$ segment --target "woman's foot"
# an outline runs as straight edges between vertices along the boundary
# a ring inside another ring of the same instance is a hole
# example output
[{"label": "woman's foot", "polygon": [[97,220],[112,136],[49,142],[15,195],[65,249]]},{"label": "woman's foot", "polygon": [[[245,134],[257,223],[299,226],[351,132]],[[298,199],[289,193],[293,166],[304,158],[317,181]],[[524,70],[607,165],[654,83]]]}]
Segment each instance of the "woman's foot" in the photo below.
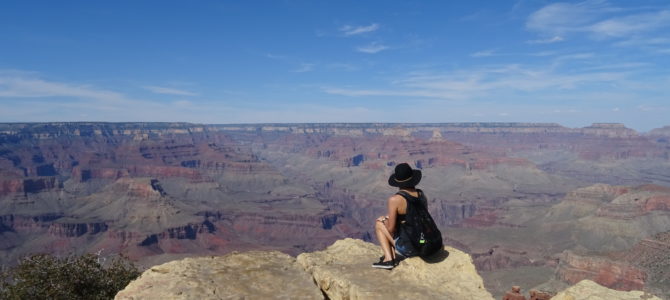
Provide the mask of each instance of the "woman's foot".
[{"label": "woman's foot", "polygon": [[374,268],[389,269],[389,270],[394,268],[395,265],[394,260],[384,261],[383,262],[383,257],[379,262],[373,263],[372,266]]}]

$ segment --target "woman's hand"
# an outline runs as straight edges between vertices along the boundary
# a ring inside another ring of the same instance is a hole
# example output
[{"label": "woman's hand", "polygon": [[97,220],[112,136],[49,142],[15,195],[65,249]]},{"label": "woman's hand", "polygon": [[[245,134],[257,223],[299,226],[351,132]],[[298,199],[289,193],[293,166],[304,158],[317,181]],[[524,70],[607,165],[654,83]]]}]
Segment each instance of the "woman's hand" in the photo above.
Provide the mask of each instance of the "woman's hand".
[{"label": "woman's hand", "polygon": [[377,218],[377,221],[384,223],[387,219],[388,220],[389,217],[387,216],[381,216]]}]

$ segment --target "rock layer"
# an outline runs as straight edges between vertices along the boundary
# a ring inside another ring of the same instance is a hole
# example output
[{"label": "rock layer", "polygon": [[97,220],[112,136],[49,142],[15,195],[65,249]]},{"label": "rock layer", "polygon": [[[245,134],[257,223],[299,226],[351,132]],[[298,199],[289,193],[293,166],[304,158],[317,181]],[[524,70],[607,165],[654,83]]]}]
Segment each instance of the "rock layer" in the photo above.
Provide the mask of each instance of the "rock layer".
[{"label": "rock layer", "polygon": [[630,290],[638,290],[644,288],[647,275],[644,271],[628,263],[620,261],[615,261],[594,256],[583,256],[577,255],[567,250],[563,256],[557,269],[557,276],[564,281],[574,284],[585,279],[589,279],[614,289],[627,291]]}]

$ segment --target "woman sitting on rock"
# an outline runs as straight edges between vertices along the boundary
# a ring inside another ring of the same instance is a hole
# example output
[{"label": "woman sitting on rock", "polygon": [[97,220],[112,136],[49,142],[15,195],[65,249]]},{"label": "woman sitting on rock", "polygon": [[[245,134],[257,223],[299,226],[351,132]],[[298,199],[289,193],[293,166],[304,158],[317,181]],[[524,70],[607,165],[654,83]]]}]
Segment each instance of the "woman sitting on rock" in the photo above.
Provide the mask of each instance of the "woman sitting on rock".
[{"label": "woman sitting on rock", "polygon": [[376,236],[380,244],[384,254],[379,261],[372,264],[374,268],[392,269],[400,259],[407,257],[412,256],[414,250],[408,249],[410,244],[406,241],[401,240],[402,238],[398,233],[398,228],[404,224],[408,205],[405,197],[410,197],[421,202],[425,207],[426,203],[426,197],[420,189],[416,189],[416,185],[420,182],[422,175],[421,171],[412,169],[407,163],[401,163],[396,166],[394,172],[389,178],[388,182],[391,186],[399,188],[399,192],[390,197],[387,202],[388,211],[388,215],[377,218],[375,225]]}]

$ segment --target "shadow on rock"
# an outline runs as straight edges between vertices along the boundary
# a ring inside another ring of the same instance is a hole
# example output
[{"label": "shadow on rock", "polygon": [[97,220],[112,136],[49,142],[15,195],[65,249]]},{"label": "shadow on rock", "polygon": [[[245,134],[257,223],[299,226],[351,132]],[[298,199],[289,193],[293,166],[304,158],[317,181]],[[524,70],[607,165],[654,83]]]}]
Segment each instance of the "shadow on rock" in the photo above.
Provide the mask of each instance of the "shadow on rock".
[{"label": "shadow on rock", "polygon": [[443,249],[430,256],[423,258],[422,259],[427,263],[432,264],[439,263],[443,261],[448,257],[450,253],[445,249]]}]

